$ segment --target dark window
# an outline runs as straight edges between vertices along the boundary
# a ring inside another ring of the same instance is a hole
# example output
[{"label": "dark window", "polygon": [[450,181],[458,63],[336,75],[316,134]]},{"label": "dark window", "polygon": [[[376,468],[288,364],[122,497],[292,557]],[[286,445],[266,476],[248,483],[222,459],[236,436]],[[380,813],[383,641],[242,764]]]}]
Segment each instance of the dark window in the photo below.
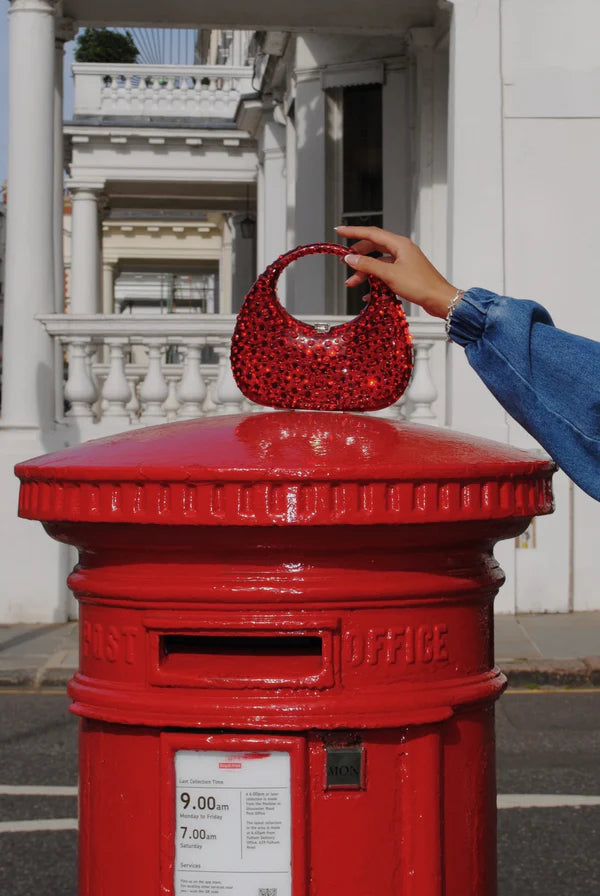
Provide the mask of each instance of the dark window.
[{"label": "dark window", "polygon": [[[383,226],[382,130],[382,96],[381,85],[361,85],[345,88],[343,92],[343,204],[342,221],[346,224]],[[361,286],[347,290],[347,314],[358,314],[363,307],[362,297],[365,293],[365,286]]]}]

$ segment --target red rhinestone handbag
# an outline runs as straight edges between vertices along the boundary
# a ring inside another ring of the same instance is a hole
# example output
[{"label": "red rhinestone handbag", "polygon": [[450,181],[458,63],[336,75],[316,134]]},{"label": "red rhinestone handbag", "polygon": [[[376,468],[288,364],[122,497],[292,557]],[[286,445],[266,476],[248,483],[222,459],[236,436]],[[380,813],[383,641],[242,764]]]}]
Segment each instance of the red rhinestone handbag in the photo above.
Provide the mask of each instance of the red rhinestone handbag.
[{"label": "red rhinestone handbag", "polygon": [[320,410],[375,410],[389,406],[398,400],[408,385],[413,367],[412,341],[402,307],[389,287],[373,276],[369,277],[370,299],[358,316],[352,320],[323,332],[291,316],[280,303],[276,291],[277,280],[286,266],[300,258],[314,254],[330,254],[345,257],[349,248],[332,244],[318,243],[299,247],[281,256],[260,275],[246,296],[238,317],[232,340],[231,363],[236,382],[243,394],[252,401],[269,407]]}]

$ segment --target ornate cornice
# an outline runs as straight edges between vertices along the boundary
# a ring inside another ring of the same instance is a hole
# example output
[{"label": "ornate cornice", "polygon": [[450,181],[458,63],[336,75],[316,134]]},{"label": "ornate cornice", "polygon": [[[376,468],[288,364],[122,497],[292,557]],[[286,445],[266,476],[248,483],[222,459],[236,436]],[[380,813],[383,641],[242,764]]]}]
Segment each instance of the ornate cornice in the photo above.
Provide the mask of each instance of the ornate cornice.
[{"label": "ornate cornice", "polygon": [[55,19],[55,40],[57,45],[63,45],[74,38],[78,28],[78,23],[74,18],[57,15]]}]

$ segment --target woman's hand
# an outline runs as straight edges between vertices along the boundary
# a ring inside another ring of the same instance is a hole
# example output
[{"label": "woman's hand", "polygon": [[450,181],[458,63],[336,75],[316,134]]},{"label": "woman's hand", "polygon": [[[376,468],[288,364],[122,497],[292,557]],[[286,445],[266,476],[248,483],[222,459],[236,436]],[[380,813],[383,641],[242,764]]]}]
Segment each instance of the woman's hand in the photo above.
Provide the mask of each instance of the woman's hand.
[{"label": "woman's hand", "polygon": [[[357,272],[348,278],[345,285],[355,286],[366,280],[369,274],[373,274],[388,285],[397,295],[421,307],[432,316],[444,318],[457,291],[437,270],[418,247],[410,239],[376,227],[341,226],[334,228],[341,237],[359,240],[349,248],[349,253],[343,260]],[[367,256],[375,251],[384,253],[383,257],[376,259]]]}]

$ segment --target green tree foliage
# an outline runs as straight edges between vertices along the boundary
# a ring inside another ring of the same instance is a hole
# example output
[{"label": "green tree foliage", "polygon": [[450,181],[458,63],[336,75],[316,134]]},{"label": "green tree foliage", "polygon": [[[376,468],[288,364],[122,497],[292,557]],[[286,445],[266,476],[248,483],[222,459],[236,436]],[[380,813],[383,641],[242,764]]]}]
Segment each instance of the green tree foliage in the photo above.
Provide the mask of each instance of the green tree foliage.
[{"label": "green tree foliage", "polygon": [[116,32],[106,28],[95,28],[87,27],[83,33],[78,36],[75,54],[75,62],[88,63],[112,63],[131,64],[136,62],[139,52],[129,31],[124,34]]}]

